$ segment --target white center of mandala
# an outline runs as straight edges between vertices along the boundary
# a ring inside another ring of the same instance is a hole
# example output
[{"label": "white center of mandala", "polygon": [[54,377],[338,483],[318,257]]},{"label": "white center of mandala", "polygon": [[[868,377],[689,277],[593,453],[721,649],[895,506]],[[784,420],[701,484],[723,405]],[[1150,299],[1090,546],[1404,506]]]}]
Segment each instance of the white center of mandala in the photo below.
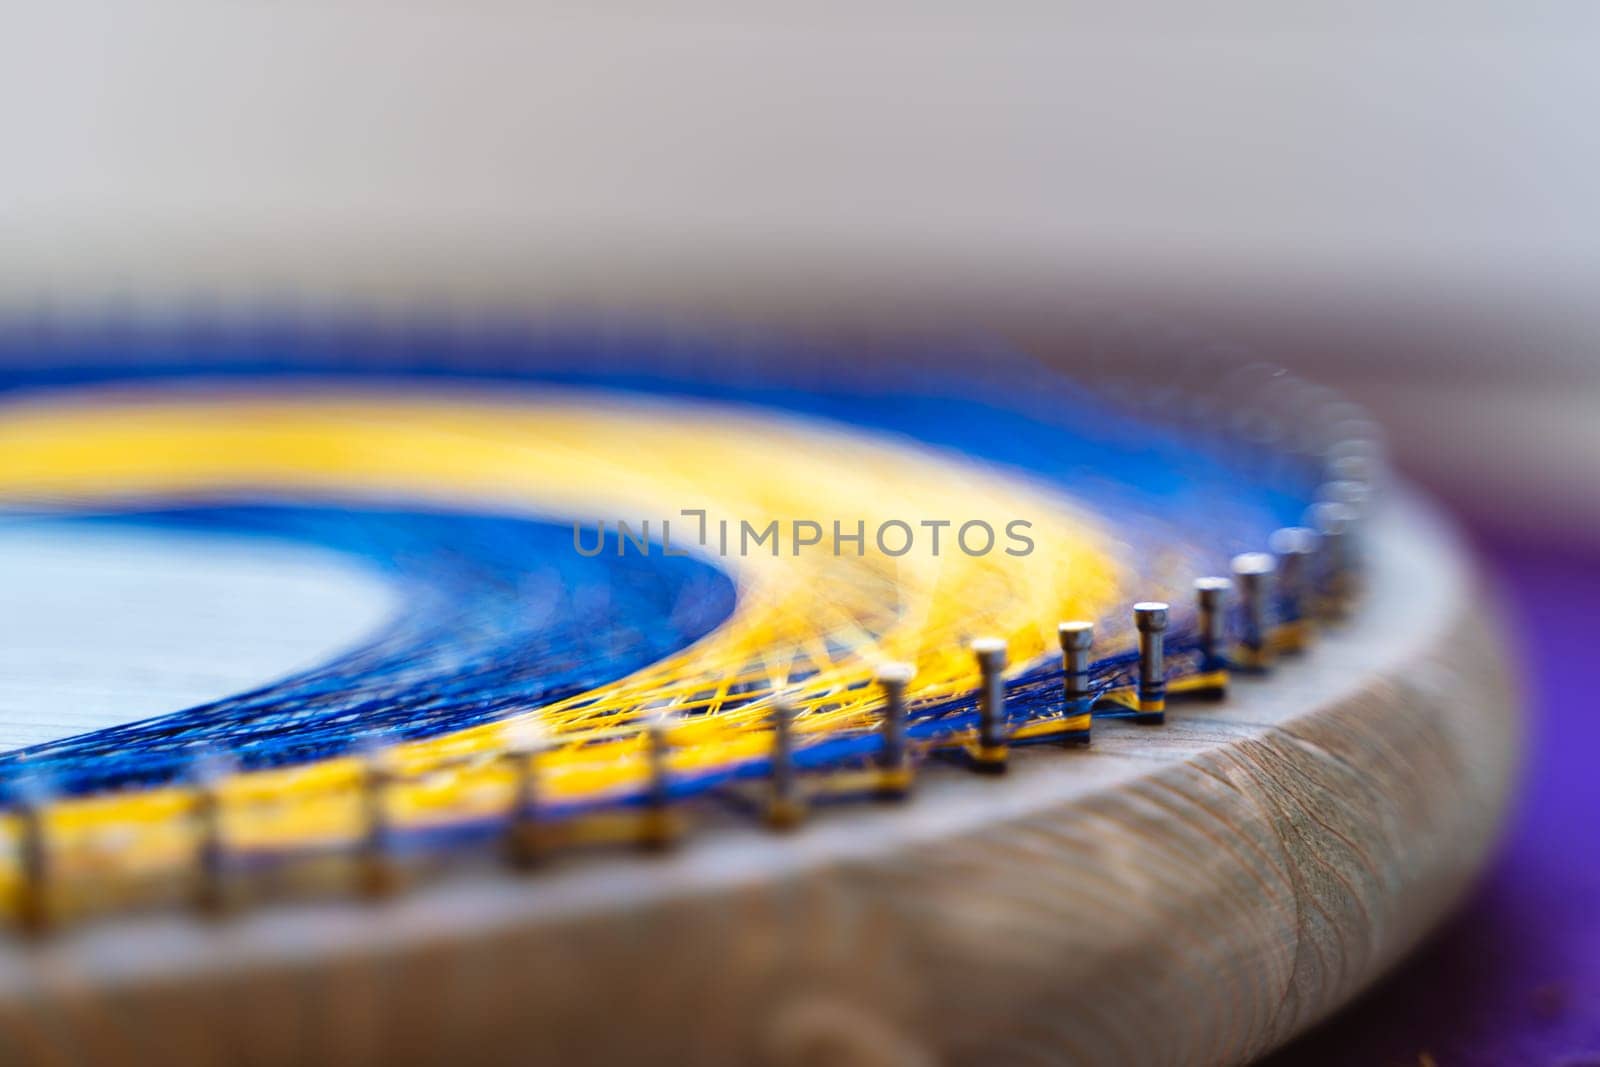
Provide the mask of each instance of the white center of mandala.
[{"label": "white center of mandala", "polygon": [[396,609],[395,593],[381,578],[332,552],[259,539],[51,523],[0,528],[0,752],[180,710],[249,689],[327,660],[382,625]]}]

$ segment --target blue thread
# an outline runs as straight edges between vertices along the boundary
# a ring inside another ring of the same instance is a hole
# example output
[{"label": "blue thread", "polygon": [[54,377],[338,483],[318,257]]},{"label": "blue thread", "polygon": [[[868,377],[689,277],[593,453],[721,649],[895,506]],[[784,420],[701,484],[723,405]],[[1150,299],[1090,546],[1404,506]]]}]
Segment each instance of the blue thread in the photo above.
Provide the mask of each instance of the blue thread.
[{"label": "blue thread", "polygon": [[358,647],[313,670],[214,703],[0,755],[0,774],[10,775],[24,767],[66,793],[169,782],[182,774],[196,750],[225,752],[247,768],[276,766],[339,755],[371,731],[397,741],[439,735],[601,686],[683,648],[713,630],[734,608],[734,584],[713,566],[689,557],[581,557],[571,551],[570,528],[511,517],[436,512],[296,506],[198,506],[80,517],[69,521],[222,530],[310,542],[352,554],[383,569],[400,588],[404,607],[385,628]]},{"label": "blue thread", "polygon": [[[1239,455],[1109,411],[1077,388],[1016,355],[968,346],[891,354],[880,367],[857,363],[851,356],[771,342],[631,338],[579,331],[532,333],[492,323],[467,336],[419,323],[398,331],[361,323],[267,318],[238,331],[215,323],[153,331],[111,322],[104,330],[55,333],[16,323],[0,326],[0,390],[197,378],[316,385],[331,381],[593,386],[618,392],[737,403],[897,434],[1050,481],[1128,521],[1130,540],[1158,547],[1203,530],[1209,558],[1219,566],[1234,552],[1259,545],[1271,529],[1295,520],[1310,500],[1310,473],[1291,469],[1272,479],[1243,474]],[[326,544],[385,566],[407,591],[407,610],[370,643],[316,670],[219,702],[0,756],[0,799],[14,800],[11,782],[22,763],[66,793],[172,781],[201,748],[230,750],[245,767],[284,765],[339,754],[370,732],[403,741],[455,730],[610,681],[704,635],[732,610],[732,584],[714,568],[682,558],[582,557],[571,551],[570,530],[501,517],[287,506],[179,507],[113,519],[254,531]],[[1007,685],[1013,722],[1060,711],[1060,665],[1035,669]],[[811,769],[867,761],[879,750],[876,736],[853,734],[801,745],[795,761]],[[975,700],[965,698],[915,710],[907,735],[919,742],[973,728]],[[765,759],[671,782],[675,799],[769,771]],[[1095,692],[1131,683],[1137,656],[1125,654],[1096,661],[1090,675]],[[531,627],[519,615],[544,581],[553,583],[565,607]],[[1184,605],[1166,642],[1174,666],[1198,654]],[[649,800],[640,794],[565,806],[572,813]],[[1125,633],[1127,620],[1101,620],[1107,637]],[[659,620],[670,612],[669,626],[628,627],[627,619]],[[604,604],[583,600],[597,588],[611,592]]]}]

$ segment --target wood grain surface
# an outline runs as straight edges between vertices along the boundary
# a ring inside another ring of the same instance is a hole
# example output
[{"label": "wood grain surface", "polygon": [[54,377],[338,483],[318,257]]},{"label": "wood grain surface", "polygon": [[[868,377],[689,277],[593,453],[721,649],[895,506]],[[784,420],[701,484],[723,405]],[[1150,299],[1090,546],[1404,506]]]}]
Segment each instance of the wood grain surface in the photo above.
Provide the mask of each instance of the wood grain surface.
[{"label": "wood grain surface", "polygon": [[123,920],[0,949],[0,1056],[14,1062],[191,1064],[656,1063],[1232,1063],[1259,1056],[1330,1013],[1404,955],[1456,903],[1486,856],[1508,797],[1520,736],[1503,654],[1480,592],[1448,528],[1417,500],[1396,492],[1368,530],[1372,593],[1350,621],[1265,680],[1239,680],[1227,703],[1175,706],[1164,728],[1100,722],[1090,750],[1024,749],[1003,779],[932,769],[909,804],[831,808],[787,836],[735,822],[701,829],[670,855],[572,855],[523,877],[487,867],[446,878],[377,905],[352,900],[267,907],[215,923],[179,914]]}]

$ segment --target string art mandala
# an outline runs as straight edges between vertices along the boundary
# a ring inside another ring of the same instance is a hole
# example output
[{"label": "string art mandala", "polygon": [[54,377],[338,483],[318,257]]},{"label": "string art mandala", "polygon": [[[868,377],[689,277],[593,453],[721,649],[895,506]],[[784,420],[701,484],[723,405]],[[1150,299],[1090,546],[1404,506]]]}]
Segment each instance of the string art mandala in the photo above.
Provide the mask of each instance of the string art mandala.
[{"label": "string art mandala", "polygon": [[1207,389],[1076,383],[993,346],[900,346],[865,358],[774,343],[641,338],[482,325],[469,329],[322,324],[9,333],[4,340],[0,491],[15,613],[78,635],[76,668],[56,648],[16,653],[0,780],[6,807],[0,889],[12,918],[29,929],[165,901],[225,910],[249,895],[349,884],[379,894],[452,857],[505,851],[522,863],[577,845],[671,842],[703,812],[793,826],[820,806],[906,797],[935,768],[999,771],[1022,745],[1090,746],[1099,720],[1160,726],[1171,699],[1222,697],[1233,669],[1254,670],[1303,643],[1311,618],[1339,612],[1353,588],[1353,526],[1366,502],[1377,455],[1359,413],[1273,371],[1213,374]]}]

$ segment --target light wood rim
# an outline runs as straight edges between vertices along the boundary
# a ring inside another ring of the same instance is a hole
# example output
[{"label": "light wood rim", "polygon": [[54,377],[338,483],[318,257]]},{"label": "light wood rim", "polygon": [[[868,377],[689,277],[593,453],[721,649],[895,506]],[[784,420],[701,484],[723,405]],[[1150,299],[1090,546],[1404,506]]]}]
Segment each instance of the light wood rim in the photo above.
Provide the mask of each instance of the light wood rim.
[{"label": "light wood rim", "polygon": [[19,1058],[194,1064],[249,1060],[346,1063],[531,1062],[911,1062],[983,1060],[1102,1063],[1227,1063],[1259,1056],[1334,1010],[1405,954],[1457,901],[1484,859],[1507,799],[1520,736],[1501,648],[1454,536],[1423,503],[1396,492],[1368,531],[1372,592],[1355,619],[1265,681],[1239,681],[1227,703],[1175,707],[1165,728],[1099,723],[1091,751],[1024,750],[1001,781],[944,770],[925,775],[909,805],[831,809],[794,835],[774,835],[738,823],[706,829],[671,856],[574,856],[524,878],[489,870],[418,889],[382,906],[350,901],[263,909],[213,924],[187,915],[128,919],[0,953],[0,1041]]}]

